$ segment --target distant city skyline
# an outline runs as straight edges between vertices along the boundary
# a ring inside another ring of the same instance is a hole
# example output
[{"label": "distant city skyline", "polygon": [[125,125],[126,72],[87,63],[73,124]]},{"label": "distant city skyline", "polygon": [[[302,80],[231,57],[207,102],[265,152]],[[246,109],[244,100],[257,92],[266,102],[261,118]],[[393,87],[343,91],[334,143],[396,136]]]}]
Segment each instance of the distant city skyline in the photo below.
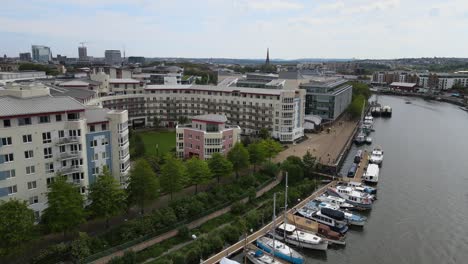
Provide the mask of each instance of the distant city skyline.
[{"label": "distant city skyline", "polygon": [[104,50],[119,50],[128,56],[160,57],[265,59],[266,48],[270,48],[270,59],[332,58],[380,59],[428,57],[468,57],[466,27],[468,20],[468,1],[458,0],[439,1],[361,0],[340,1],[270,0],[215,0],[196,1],[104,0],[100,1],[82,0],[59,1],[55,0],[30,0],[27,5],[12,1],[2,1],[0,13],[0,55],[5,54],[10,57],[18,57],[20,53],[31,52],[31,45],[43,45],[51,48],[52,54],[78,58],[78,48],[81,42],[86,42],[88,56],[104,57]]}]

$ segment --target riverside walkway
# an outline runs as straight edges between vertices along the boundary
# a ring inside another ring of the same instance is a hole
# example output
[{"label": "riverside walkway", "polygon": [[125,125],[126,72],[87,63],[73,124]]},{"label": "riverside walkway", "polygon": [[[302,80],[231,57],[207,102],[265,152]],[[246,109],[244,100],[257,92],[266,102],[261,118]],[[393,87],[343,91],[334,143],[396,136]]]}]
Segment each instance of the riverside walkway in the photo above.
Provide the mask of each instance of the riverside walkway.
[{"label": "riverside walkway", "polygon": [[360,182],[361,182],[363,176],[365,172],[369,162],[369,154],[367,150],[364,150],[363,156],[356,171],[353,181]]},{"label": "riverside walkway", "polygon": [[[257,239],[265,234],[272,229],[273,222],[269,223],[257,231],[231,246],[203,261],[202,263],[207,264],[212,264],[219,263],[223,257],[228,257],[232,254],[237,252],[253,242]],[[326,191],[328,187],[332,187],[336,185],[338,181],[333,181],[328,184],[324,186],[305,199],[300,202],[289,210],[288,212],[292,213],[293,211],[302,207],[306,205],[309,201],[314,199],[318,196],[322,194]],[[277,225],[281,224],[283,216],[281,215],[276,218]]]}]

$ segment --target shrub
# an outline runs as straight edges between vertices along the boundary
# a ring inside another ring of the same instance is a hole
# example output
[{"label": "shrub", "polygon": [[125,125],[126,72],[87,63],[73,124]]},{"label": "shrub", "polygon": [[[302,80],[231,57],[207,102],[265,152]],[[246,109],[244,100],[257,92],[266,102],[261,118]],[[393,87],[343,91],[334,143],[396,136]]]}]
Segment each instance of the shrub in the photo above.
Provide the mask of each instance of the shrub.
[{"label": "shrub", "polygon": [[181,225],[183,226],[179,227],[178,232],[178,236],[182,238],[188,238],[190,236],[190,232],[189,228],[185,225]]},{"label": "shrub", "polygon": [[182,253],[178,252],[176,253],[172,256],[172,263],[177,264],[185,264],[185,257]]},{"label": "shrub", "polygon": [[231,212],[236,215],[239,215],[243,213],[246,209],[246,205],[243,203],[239,201],[234,203],[233,203],[231,207]]}]

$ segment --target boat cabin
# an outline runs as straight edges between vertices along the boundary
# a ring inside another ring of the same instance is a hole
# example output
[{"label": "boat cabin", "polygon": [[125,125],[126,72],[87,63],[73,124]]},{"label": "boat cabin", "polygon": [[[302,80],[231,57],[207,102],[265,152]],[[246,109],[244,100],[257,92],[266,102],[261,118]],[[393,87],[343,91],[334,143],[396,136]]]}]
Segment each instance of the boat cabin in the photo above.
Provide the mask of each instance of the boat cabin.
[{"label": "boat cabin", "polygon": [[358,163],[360,162],[362,158],[363,152],[362,150],[358,150],[356,153],[356,154],[354,158],[354,163]]},{"label": "boat cabin", "polygon": [[357,166],[358,167],[356,163],[353,163],[350,168],[348,172],[347,177],[352,177],[350,178],[354,177],[357,170]]}]

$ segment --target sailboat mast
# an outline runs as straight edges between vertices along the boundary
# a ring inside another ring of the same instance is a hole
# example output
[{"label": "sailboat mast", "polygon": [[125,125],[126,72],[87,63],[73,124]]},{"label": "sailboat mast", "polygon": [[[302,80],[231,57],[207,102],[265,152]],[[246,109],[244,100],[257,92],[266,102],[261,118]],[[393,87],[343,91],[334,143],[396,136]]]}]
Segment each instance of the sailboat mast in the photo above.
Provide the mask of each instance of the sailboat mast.
[{"label": "sailboat mast", "polygon": [[273,200],[273,219],[272,224],[273,222],[272,229],[273,244],[272,247],[272,255],[275,256],[275,251],[276,245],[275,234],[274,234],[276,226],[276,193],[274,193]]},{"label": "sailboat mast", "polygon": [[287,218],[286,216],[288,204],[287,205],[288,193],[288,172],[286,172],[285,183],[285,195],[284,199],[285,199],[284,213],[283,220],[283,232],[284,242],[286,242],[286,232]]}]

